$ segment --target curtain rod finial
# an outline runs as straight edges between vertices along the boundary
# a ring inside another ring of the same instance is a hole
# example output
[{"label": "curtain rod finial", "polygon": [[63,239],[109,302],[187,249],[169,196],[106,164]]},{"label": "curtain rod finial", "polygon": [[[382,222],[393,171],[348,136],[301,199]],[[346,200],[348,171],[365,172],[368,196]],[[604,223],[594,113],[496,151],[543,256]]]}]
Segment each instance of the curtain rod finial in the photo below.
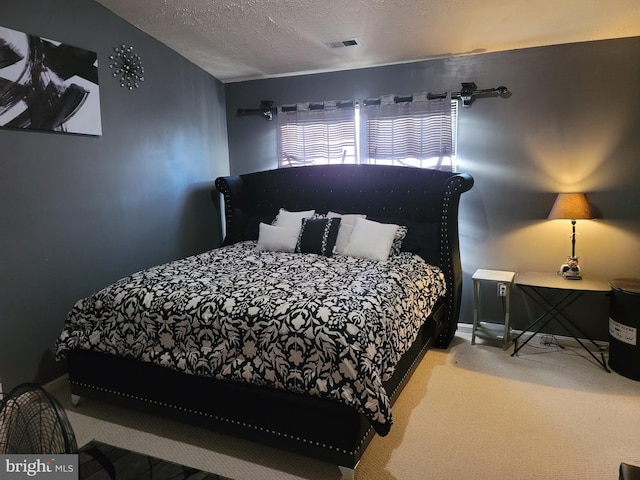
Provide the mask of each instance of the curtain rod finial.
[{"label": "curtain rod finial", "polygon": [[463,107],[468,107],[472,105],[473,99],[473,94],[476,89],[477,91],[477,85],[473,82],[462,82],[462,88],[460,92],[460,96],[463,102]]}]

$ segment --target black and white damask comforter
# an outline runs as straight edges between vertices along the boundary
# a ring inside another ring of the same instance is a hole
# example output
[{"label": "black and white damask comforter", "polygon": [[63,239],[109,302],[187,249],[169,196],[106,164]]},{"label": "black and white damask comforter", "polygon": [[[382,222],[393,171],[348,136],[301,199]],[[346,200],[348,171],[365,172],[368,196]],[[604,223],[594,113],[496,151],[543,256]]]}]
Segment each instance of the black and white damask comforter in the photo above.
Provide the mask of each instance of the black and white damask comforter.
[{"label": "black and white damask comforter", "polygon": [[255,251],[255,242],[242,242],[132,274],[74,305],[56,345],[56,354],[60,359],[71,349],[87,349],[150,362],[186,373],[267,386],[336,400],[351,406],[367,416],[378,433],[385,436],[392,423],[390,400],[381,383],[392,375],[397,361],[415,340],[418,330],[445,289],[444,274],[411,253],[401,253],[381,262],[336,255],[328,258],[312,254]]}]

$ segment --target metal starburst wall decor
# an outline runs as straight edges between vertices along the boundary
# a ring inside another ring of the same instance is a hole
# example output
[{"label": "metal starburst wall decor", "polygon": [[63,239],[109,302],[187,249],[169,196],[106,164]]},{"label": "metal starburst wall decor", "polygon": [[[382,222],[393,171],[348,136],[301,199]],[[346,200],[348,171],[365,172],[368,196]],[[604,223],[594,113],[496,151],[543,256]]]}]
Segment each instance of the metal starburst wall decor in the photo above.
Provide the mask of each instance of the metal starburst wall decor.
[{"label": "metal starburst wall decor", "polygon": [[140,86],[140,82],[144,82],[144,69],[140,58],[137,54],[133,52],[133,47],[123,45],[114,48],[115,54],[109,57],[112,62],[108,68],[115,69],[112,76],[119,79],[121,87],[131,90]]}]

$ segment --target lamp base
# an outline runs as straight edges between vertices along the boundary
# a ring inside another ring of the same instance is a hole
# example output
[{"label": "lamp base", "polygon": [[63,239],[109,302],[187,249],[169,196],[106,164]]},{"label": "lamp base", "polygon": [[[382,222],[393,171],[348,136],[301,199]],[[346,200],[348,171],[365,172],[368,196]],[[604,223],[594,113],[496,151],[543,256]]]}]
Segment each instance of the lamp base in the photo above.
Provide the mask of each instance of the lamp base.
[{"label": "lamp base", "polygon": [[578,264],[578,257],[567,257],[567,262],[561,265],[559,273],[564,279],[571,280],[581,280],[582,278],[580,271],[580,268]]}]

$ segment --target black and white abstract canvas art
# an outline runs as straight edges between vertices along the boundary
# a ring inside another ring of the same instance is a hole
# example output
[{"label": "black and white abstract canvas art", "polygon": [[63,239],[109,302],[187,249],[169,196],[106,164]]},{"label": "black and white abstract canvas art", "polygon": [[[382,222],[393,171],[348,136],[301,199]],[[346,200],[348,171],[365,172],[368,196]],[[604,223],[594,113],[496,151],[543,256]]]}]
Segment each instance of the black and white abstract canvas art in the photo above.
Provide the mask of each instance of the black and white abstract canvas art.
[{"label": "black and white abstract canvas art", "polygon": [[0,127],[91,135],[102,135],[98,74],[97,54],[87,50],[6,28],[0,26]]}]

